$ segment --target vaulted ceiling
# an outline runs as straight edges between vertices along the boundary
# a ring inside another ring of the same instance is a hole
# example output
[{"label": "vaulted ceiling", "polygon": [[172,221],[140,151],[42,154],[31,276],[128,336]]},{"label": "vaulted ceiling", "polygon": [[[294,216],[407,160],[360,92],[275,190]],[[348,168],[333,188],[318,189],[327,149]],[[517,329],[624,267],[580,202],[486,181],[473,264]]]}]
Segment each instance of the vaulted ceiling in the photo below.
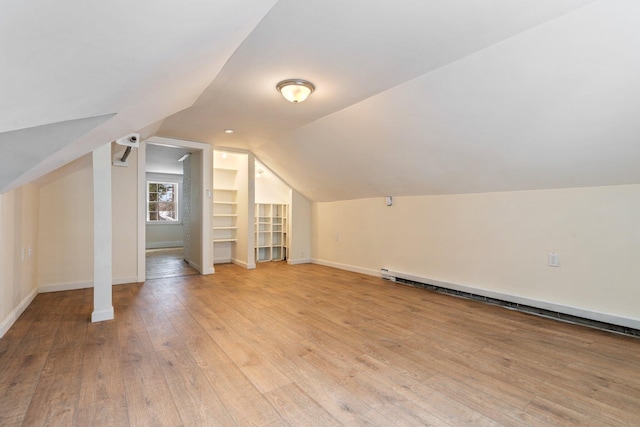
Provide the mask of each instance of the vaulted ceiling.
[{"label": "vaulted ceiling", "polygon": [[[12,165],[20,165],[21,174],[0,174],[0,189],[22,184],[127,133],[141,131],[143,136],[160,135],[249,150],[292,186],[314,202],[389,195],[443,194],[640,183],[640,44],[640,4],[632,0],[556,0],[344,1],[248,0],[103,2],[95,4],[72,0],[59,4],[11,0],[0,15],[3,72],[0,76],[0,144],[5,152],[5,141],[21,140],[12,149]],[[304,78],[316,84],[316,91],[304,103],[290,104],[275,91],[276,82],[288,78]],[[50,142],[32,129],[43,125],[65,130],[68,141],[53,140],[56,149],[42,150]]]}]

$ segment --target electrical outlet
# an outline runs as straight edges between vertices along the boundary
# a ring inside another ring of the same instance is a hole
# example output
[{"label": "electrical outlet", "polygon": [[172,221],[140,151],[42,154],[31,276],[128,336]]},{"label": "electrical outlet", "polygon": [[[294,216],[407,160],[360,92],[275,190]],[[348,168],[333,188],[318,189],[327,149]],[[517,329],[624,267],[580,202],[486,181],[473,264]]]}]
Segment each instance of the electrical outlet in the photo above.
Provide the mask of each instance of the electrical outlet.
[{"label": "electrical outlet", "polygon": [[558,253],[552,252],[551,251],[548,255],[548,265],[552,267],[558,267],[559,265],[559,257]]}]

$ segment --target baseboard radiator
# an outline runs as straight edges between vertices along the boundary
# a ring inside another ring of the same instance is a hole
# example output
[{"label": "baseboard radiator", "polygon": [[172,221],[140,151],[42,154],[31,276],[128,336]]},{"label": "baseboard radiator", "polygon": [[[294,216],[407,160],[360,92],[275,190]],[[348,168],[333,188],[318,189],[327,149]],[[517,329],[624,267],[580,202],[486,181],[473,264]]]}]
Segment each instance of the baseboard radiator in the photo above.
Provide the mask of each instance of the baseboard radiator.
[{"label": "baseboard radiator", "polygon": [[422,278],[407,274],[386,269],[381,269],[381,274],[382,278],[401,284],[426,289],[440,293],[477,301],[506,308],[557,320],[561,321],[636,337],[640,338],[640,329],[631,327],[587,318],[526,304],[479,294],[464,290],[456,289],[452,287],[448,287],[441,282],[432,281]]}]

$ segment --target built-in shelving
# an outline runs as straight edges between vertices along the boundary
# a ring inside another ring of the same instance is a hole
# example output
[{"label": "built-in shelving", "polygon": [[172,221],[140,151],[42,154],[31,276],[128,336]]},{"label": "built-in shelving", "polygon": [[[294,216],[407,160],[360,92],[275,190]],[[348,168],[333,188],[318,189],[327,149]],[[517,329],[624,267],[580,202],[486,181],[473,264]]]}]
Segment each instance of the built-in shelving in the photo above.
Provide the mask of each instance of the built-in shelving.
[{"label": "built-in shelving", "polygon": [[265,204],[259,203],[255,205],[255,241],[256,261],[261,262],[287,260],[287,255],[288,240],[287,231],[287,204]]},{"label": "built-in shelving", "polygon": [[237,219],[238,215],[237,208],[237,196],[236,179],[237,169],[218,168],[214,167],[213,208],[213,243],[232,243],[237,241]]}]

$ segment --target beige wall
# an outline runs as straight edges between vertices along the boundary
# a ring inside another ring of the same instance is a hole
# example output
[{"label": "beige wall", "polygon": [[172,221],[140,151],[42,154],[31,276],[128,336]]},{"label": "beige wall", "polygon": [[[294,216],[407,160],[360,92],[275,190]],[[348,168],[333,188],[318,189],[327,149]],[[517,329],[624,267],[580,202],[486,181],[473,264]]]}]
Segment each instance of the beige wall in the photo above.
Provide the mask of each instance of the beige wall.
[{"label": "beige wall", "polygon": [[40,204],[39,231],[38,285],[50,289],[60,286],[91,284],[93,279],[93,180],[91,158],[91,154],[75,161],[54,172],[48,181],[41,185],[39,193]]},{"label": "beige wall", "polygon": [[36,185],[28,184],[0,195],[0,337],[4,334],[36,294],[37,288],[38,222],[38,191]]},{"label": "beige wall", "polygon": [[[427,278],[569,307],[631,319],[640,320],[640,263],[636,260],[640,250],[640,185],[439,196],[395,197],[393,206],[387,207],[381,198],[314,204],[312,208],[312,253],[314,261],[374,274],[385,268]],[[547,266],[548,252],[558,252],[561,265],[557,268]]]},{"label": "beige wall", "polygon": [[311,205],[309,201],[296,191],[291,188],[290,193],[289,237],[290,239],[289,244],[288,263],[293,264],[306,263],[310,262],[311,254],[311,226],[310,222],[311,214]]},{"label": "beige wall", "polygon": [[[38,285],[45,291],[78,287],[92,286],[93,279],[93,171],[90,154],[63,167],[41,180],[39,195],[40,206],[39,229]],[[133,149],[129,158],[127,167],[112,167],[112,204],[113,282],[117,284],[137,281],[137,150]]]}]

